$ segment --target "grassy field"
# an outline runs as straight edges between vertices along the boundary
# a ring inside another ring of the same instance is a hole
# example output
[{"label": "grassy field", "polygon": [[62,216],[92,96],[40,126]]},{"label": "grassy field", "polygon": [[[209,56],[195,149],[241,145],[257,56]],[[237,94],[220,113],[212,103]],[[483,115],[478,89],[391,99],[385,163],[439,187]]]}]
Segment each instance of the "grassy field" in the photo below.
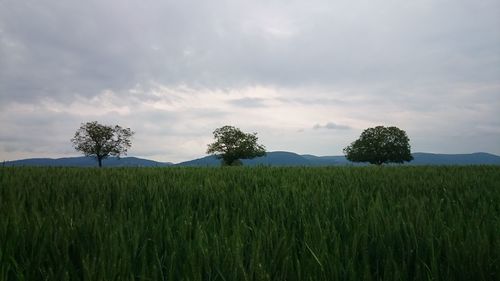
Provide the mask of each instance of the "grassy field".
[{"label": "grassy field", "polygon": [[500,168],[490,166],[474,167],[250,168],[130,168],[108,169],[48,168],[0,168],[0,280],[500,280]]}]

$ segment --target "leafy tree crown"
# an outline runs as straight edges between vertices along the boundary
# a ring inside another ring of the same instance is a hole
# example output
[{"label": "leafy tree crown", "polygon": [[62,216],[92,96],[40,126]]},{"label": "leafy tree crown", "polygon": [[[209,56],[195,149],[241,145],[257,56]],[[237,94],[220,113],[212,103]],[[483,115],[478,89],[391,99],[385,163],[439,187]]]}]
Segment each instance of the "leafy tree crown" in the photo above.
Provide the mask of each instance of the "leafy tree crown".
[{"label": "leafy tree crown", "polygon": [[96,121],[91,121],[93,122],[82,123],[80,128],[76,132],[71,141],[75,149],[81,152],[86,156],[92,156],[96,157],[101,167],[101,160],[110,156],[115,156],[120,157],[120,155],[126,155],[127,151],[131,146],[131,138],[134,133],[130,128],[123,128],[117,125],[113,126],[104,125],[100,124]]},{"label": "leafy tree crown", "polygon": [[249,159],[266,155],[265,154],[265,147],[257,143],[258,138],[256,133],[244,133],[239,129],[232,126],[227,126],[227,125],[217,129],[213,132],[215,142],[208,145],[207,153],[215,155],[217,158],[222,159],[223,165],[241,165],[240,159]]},{"label": "leafy tree crown", "polygon": [[354,162],[367,162],[379,165],[392,162],[395,163],[402,163],[413,160],[413,156],[411,154],[411,147],[409,143],[409,139],[405,131],[393,126],[390,127],[378,126],[373,128],[369,128],[363,131],[359,138],[344,149],[345,154],[347,159]]}]

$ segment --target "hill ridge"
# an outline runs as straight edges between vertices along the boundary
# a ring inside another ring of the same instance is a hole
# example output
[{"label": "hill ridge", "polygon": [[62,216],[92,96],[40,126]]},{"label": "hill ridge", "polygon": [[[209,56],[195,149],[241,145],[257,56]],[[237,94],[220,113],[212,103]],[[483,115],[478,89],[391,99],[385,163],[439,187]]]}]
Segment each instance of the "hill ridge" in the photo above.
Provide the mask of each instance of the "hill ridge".
[{"label": "hill ridge", "polygon": [[[362,163],[354,163],[349,161],[343,156],[318,156],[310,154],[298,154],[293,152],[283,151],[268,152],[266,156],[248,160],[243,160],[244,165],[249,166],[263,165],[266,166],[327,166],[350,165],[366,165]],[[466,154],[446,154],[419,152],[415,152],[413,161],[404,165],[500,165],[500,156],[484,152],[478,152]],[[132,156],[119,158],[111,157],[103,161],[103,167],[156,167],[179,166],[219,166],[221,161],[214,156],[207,156],[177,163],[161,162]],[[92,157],[79,156],[77,157],[49,158],[32,158],[17,160],[3,162],[3,166],[52,166],[75,167],[96,167],[96,160]]]}]

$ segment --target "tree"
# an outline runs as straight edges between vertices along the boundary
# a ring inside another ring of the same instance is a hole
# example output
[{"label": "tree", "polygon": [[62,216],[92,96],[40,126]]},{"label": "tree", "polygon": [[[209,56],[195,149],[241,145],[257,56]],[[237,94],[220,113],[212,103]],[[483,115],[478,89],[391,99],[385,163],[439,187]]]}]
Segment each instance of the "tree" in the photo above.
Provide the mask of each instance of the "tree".
[{"label": "tree", "polygon": [[75,149],[82,152],[86,156],[92,156],[97,159],[99,167],[102,167],[102,160],[110,156],[120,157],[120,155],[126,155],[127,149],[131,147],[131,138],[134,133],[130,128],[123,128],[117,125],[111,126],[99,124],[96,120],[92,122],[82,123],[80,127],[75,134],[71,141]]},{"label": "tree", "polygon": [[359,138],[344,149],[345,154],[347,159],[354,162],[367,162],[374,164],[381,165],[385,163],[401,163],[413,160],[410,149],[409,139],[405,131],[393,126],[391,127],[378,126],[373,128],[369,128],[363,131]]},{"label": "tree", "polygon": [[233,165],[241,165],[240,159],[251,159],[257,157],[265,156],[265,147],[257,143],[258,138],[256,133],[244,133],[239,129],[232,126],[223,126],[223,127],[216,129],[213,133],[215,139],[214,143],[208,145],[207,153],[210,154],[216,155],[217,158],[222,159],[222,164],[230,166]]}]

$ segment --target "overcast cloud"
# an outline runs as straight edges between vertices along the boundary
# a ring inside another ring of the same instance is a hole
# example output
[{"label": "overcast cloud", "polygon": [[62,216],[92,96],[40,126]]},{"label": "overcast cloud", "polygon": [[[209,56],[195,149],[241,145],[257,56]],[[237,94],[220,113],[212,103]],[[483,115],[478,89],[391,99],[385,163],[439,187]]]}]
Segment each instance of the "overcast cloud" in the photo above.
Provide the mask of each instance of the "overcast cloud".
[{"label": "overcast cloud", "polygon": [[496,0],[431,0],[411,1],[377,0],[339,1],[324,0],[302,1],[223,1],[97,0],[81,1],[31,0],[0,0],[0,161],[31,157],[55,157],[78,155],[69,142],[80,123],[92,120],[129,127],[136,132],[129,155],[176,162],[203,156],[215,128],[228,124],[256,133],[269,150],[282,150],[321,155],[337,155],[367,127],[379,125],[395,125],[407,131],[414,151],[449,153],[467,153],[481,151],[500,154],[500,2]]}]

